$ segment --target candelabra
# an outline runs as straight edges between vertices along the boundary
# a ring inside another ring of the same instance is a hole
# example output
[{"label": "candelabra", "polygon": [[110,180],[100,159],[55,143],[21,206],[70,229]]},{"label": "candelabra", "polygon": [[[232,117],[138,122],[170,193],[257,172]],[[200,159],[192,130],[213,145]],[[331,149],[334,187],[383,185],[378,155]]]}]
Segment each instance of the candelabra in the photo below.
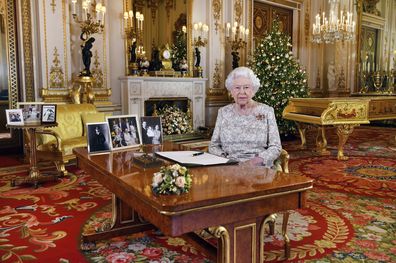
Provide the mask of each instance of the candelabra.
[{"label": "candelabra", "polygon": [[85,68],[80,72],[78,77],[73,80],[73,86],[69,92],[72,101],[76,103],[80,103],[80,100],[76,99],[81,94],[83,102],[94,103],[95,94],[93,89],[94,81],[90,69],[93,43],[95,42],[95,38],[90,36],[96,33],[102,33],[104,28],[104,23],[106,8],[102,3],[95,0],[85,0],[81,1],[81,9],[78,8],[81,12],[80,16],[77,14],[77,0],[72,0],[72,16],[74,21],[80,26],[81,30],[80,39],[84,42],[81,46],[82,60]]},{"label": "candelabra", "polygon": [[78,0],[72,0],[72,16],[74,21],[79,24],[81,30],[81,34],[80,38],[85,41],[91,35],[97,33],[102,33],[104,28],[104,23],[106,8],[103,4],[99,2],[97,4],[96,0],[83,0],[81,3],[82,10],[80,18],[77,13],[77,4]]},{"label": "candelabra", "polygon": [[197,73],[193,74],[198,77],[203,77],[203,71],[201,65],[200,67],[200,63],[201,59],[199,47],[204,47],[207,45],[208,41],[208,33],[209,29],[208,25],[201,23],[203,22],[198,22],[193,25],[193,45],[195,48],[195,58],[196,56],[195,71]]},{"label": "candelabra", "polygon": [[322,13],[322,16],[319,14],[316,15],[315,20],[312,31],[312,41],[315,43],[333,43],[340,40],[345,41],[353,39],[355,31],[355,23],[353,20],[353,16],[352,12],[346,12],[341,10],[339,18],[338,12],[339,8],[339,0],[329,0],[330,7],[330,11],[329,18],[326,17],[325,12]]},{"label": "candelabra", "polygon": [[130,74],[134,75],[134,76],[138,75],[139,65],[138,61],[144,59],[145,53],[143,43],[143,29],[144,17],[143,13],[136,11],[134,15],[133,9],[128,11],[124,12],[124,28],[127,39],[127,46],[130,54],[129,59],[129,64]]},{"label": "candelabra", "polygon": [[239,66],[239,61],[240,59],[239,54],[239,50],[246,47],[249,34],[249,29],[244,27],[243,25],[238,24],[238,22],[234,22],[234,24],[232,28],[230,23],[226,23],[226,29],[225,33],[226,37],[226,41],[231,47],[231,54],[233,58],[232,63],[233,70]]}]

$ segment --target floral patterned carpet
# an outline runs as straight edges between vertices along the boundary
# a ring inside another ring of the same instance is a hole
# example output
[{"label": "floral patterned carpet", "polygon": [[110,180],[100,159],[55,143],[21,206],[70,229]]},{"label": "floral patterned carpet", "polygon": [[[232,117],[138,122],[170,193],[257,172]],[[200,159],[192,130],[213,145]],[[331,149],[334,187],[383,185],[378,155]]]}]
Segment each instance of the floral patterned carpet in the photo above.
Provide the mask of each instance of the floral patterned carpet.
[{"label": "floral patterned carpet", "polygon": [[[298,141],[283,142],[291,156],[290,171],[315,178],[315,188],[309,193],[306,208],[292,211],[289,221],[288,232],[291,242],[291,257],[286,262],[396,262],[396,160],[396,129],[389,129],[365,127],[356,130],[348,141],[344,152],[352,158],[345,162],[340,162],[335,159],[337,139],[329,130],[328,144],[333,156],[320,156],[309,149],[302,151],[297,148]],[[69,167],[72,177],[35,189],[28,187],[10,187],[10,178],[27,173],[9,168],[0,168],[0,262],[179,262],[210,262],[202,253],[180,238],[163,237],[158,231],[148,231],[144,233],[104,240],[95,243],[80,243],[81,232],[97,232],[110,218],[110,194],[94,180],[75,168]],[[275,235],[266,237],[265,250],[266,262],[285,262],[282,246],[284,241],[280,233],[281,213],[276,224],[277,230]]]}]

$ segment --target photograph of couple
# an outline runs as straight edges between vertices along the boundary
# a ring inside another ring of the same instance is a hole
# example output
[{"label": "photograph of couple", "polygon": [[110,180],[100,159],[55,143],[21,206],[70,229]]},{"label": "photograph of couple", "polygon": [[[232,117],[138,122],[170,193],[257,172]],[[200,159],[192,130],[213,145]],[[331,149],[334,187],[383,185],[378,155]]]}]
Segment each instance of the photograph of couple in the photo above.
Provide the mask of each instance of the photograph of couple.
[{"label": "photograph of couple", "polygon": [[159,117],[141,117],[142,136],[142,140],[143,144],[162,144],[162,133],[161,118]]},{"label": "photograph of couple", "polygon": [[133,115],[126,115],[120,116],[107,117],[107,121],[109,125],[112,145],[112,148],[115,149],[131,147],[140,145],[141,142],[137,125],[137,116]]}]

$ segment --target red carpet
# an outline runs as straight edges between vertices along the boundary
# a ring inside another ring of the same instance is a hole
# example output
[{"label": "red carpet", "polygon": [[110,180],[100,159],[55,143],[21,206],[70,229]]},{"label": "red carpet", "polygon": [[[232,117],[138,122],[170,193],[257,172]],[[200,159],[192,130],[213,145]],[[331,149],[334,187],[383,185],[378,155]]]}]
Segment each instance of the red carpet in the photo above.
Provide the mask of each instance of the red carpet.
[{"label": "red carpet", "polygon": [[[360,138],[351,137],[349,149],[346,154],[352,156],[348,162],[337,162],[334,157],[318,156],[310,150],[294,152],[293,148],[298,142],[285,142],[286,148],[292,156],[290,164],[291,171],[306,175],[315,179],[315,189],[309,193],[307,208],[291,212],[288,228],[288,233],[291,240],[291,256],[289,262],[396,262],[396,237],[395,158],[396,154],[393,149],[395,129],[387,129],[377,138],[389,138],[387,145],[373,146],[379,139],[369,141],[361,130],[355,134]],[[85,251],[80,251],[80,239],[81,231],[90,232],[100,230],[103,222],[107,222],[110,218],[109,207],[110,194],[100,185],[87,175],[80,174],[77,170],[71,170],[71,178],[67,179],[35,189],[28,187],[10,187],[10,179],[14,177],[17,170],[10,168],[0,173],[0,254],[1,262],[209,262],[203,255],[182,239],[164,237],[155,231],[82,245]],[[279,235],[281,216],[277,221],[277,235],[267,236],[265,245],[266,261],[273,262],[283,261],[283,238]],[[372,150],[365,153],[353,154],[362,147]],[[373,129],[369,127],[368,132],[373,135]]]}]

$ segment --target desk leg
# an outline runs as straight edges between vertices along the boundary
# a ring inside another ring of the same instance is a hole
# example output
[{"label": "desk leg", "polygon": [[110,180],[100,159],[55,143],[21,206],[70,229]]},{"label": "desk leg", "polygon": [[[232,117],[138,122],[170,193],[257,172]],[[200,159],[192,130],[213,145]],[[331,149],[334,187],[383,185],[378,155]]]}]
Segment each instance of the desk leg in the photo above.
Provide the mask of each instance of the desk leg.
[{"label": "desk leg", "polygon": [[52,173],[48,175],[42,175],[37,167],[36,142],[36,129],[34,128],[29,128],[27,131],[28,133],[30,145],[29,144],[30,150],[30,154],[29,159],[30,167],[29,176],[27,177],[14,179],[10,182],[12,187],[20,184],[33,184],[35,188],[37,188],[39,183],[49,181],[55,181],[59,178],[57,177],[58,173]]},{"label": "desk leg", "polygon": [[359,124],[344,124],[342,125],[337,125],[337,134],[339,138],[338,150],[337,159],[340,160],[348,160],[348,158],[349,157],[345,156],[344,157],[343,148],[350,134],[352,134],[353,131],[355,126],[359,126]]},{"label": "desk leg", "polygon": [[207,229],[211,234],[218,238],[218,242],[217,263],[228,263],[232,262],[245,263],[253,263],[264,262],[260,257],[261,252],[260,247],[264,246],[263,240],[260,236],[261,221],[263,221],[263,217],[235,224],[215,227]]},{"label": "desk leg", "polygon": [[143,219],[135,210],[131,208],[125,203],[120,199],[113,194],[112,197],[112,220],[111,225],[109,229],[102,232],[97,233],[88,235],[83,235],[83,241],[88,242],[105,239],[118,236],[140,232],[156,228],[154,226]]}]

